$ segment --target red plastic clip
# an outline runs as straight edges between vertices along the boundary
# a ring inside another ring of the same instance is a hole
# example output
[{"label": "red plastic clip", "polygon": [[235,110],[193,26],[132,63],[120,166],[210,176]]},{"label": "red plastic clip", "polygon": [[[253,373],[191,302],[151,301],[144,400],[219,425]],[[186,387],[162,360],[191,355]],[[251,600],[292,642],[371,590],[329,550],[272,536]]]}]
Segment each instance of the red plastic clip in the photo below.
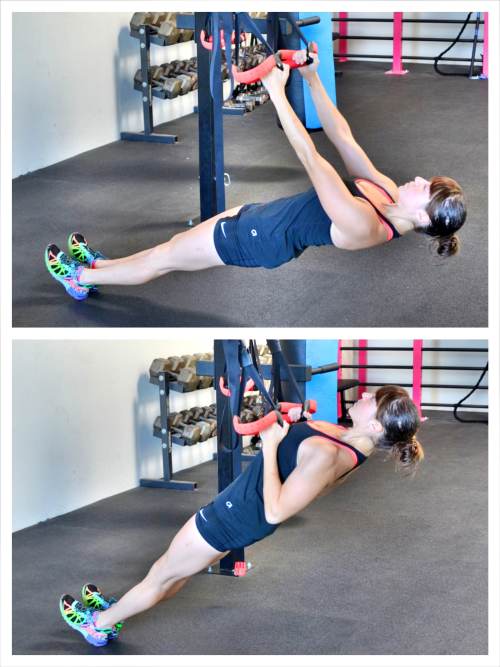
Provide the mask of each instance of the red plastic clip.
[{"label": "red plastic clip", "polygon": [[[219,382],[219,387],[223,395],[227,397],[231,397],[231,392],[229,388],[225,386],[223,376],[221,376]],[[253,379],[250,378],[247,382],[244,389],[244,393],[254,390],[255,386]]]},{"label": "red plastic clip", "polygon": [[234,565],[234,576],[245,576],[247,572],[247,565],[245,561],[236,561]]}]

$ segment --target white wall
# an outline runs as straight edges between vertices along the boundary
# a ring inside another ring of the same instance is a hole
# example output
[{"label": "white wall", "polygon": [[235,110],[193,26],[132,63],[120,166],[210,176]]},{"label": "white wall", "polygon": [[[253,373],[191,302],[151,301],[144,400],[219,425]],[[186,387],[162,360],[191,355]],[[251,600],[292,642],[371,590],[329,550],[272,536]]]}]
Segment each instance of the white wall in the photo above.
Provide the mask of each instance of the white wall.
[{"label": "white wall", "polygon": [[[414,24],[404,23],[403,28],[403,37],[423,37],[444,38],[448,40],[444,42],[419,42],[403,41],[403,55],[419,57],[436,57],[452,43],[458,34],[462,24]],[[347,53],[363,55],[368,54],[392,55],[392,41],[380,40],[353,40],[347,42]],[[350,22],[348,26],[348,34],[368,36],[392,36],[392,23],[380,23]],[[464,22],[469,12],[404,12],[403,18],[410,19],[454,19]],[[456,58],[461,57],[470,59],[472,49],[472,43],[457,43],[444,57]],[[375,18],[391,18],[393,13],[349,12],[347,17],[360,18],[369,16]],[[460,39],[473,38],[474,30],[475,13],[474,12],[469,23]],[[483,51],[483,44],[477,44],[476,57],[479,58]],[[441,61],[440,66],[445,71],[453,62]],[[405,61],[405,68],[411,72],[411,64],[418,61]],[[390,69],[390,60],[370,59],[376,62],[388,63]],[[456,61],[462,68],[468,67],[468,63]],[[334,21],[334,30],[338,33],[339,23]],[[338,53],[338,41],[334,42],[334,52]],[[479,39],[483,38],[483,26],[480,26]],[[427,64],[432,67],[432,61],[420,61]],[[356,62],[365,58],[355,58]]]},{"label": "white wall", "polygon": [[[155,341],[14,341],[13,346],[13,529],[17,530],[97,501],[137,486],[141,477],[161,478],[162,474],[161,440],[152,436],[153,421],[159,413],[158,387],[149,383],[148,369],[153,358],[197,352],[212,352],[213,344],[210,338]],[[173,472],[211,459],[217,440],[212,439],[192,447],[173,446]],[[215,393],[212,388],[186,394],[171,393],[171,410],[176,411],[196,405],[207,405],[215,401]]]},{"label": "white wall", "polygon": [[[143,129],[141,94],[133,89],[133,75],[140,66],[139,42],[129,36],[130,13],[67,12],[63,13],[18,13],[13,14],[13,177],[21,175],[117,140],[121,131],[139,131]],[[191,113],[197,102],[197,93],[193,92],[173,100],[152,100],[155,125]],[[195,56],[194,41],[167,47],[151,46],[151,65]],[[458,32],[460,25],[404,24],[404,35],[450,36],[450,42]],[[349,43],[349,50],[362,53],[391,53],[391,43],[354,40]],[[447,45],[439,43],[420,44],[405,42],[404,52],[420,55],[436,55]],[[391,34],[391,24],[350,24],[350,34]],[[405,13],[408,18],[440,17],[465,18],[465,13],[414,13]],[[451,55],[468,57],[471,51],[470,44],[455,46]],[[471,36],[472,28],[468,27],[463,36]],[[391,15],[372,13],[374,17]]]},{"label": "white wall", "polygon": [[[487,353],[471,352],[423,352],[423,365],[436,366],[465,366],[484,367],[488,359]],[[480,371],[423,370],[422,382],[428,384],[475,385],[480,375]],[[384,384],[412,383],[412,371],[401,369],[368,369],[367,374],[367,382],[376,382],[378,386],[368,386],[366,390],[371,391]],[[468,389],[446,389],[424,388],[422,392],[422,402],[443,403],[455,404],[468,393]],[[412,352],[368,351],[368,364],[412,365]],[[477,340],[423,340],[424,347],[487,347],[487,341]],[[411,346],[413,342],[406,340],[368,340],[367,346]],[[488,405],[488,391],[475,391],[466,403]],[[349,352],[343,351],[342,364],[358,364],[358,352]],[[358,377],[358,370],[346,369],[342,371],[342,378]],[[428,408],[424,406],[423,410],[427,413],[432,410],[452,410],[452,408]],[[360,342],[343,340],[343,346],[355,346]],[[357,399],[357,392],[354,390],[347,393],[348,398]],[[488,373],[480,384],[488,385]],[[411,393],[411,387],[406,389]]]},{"label": "white wall", "polygon": [[[16,12],[13,16],[13,176],[21,175],[117,140],[121,131],[143,131],[141,94],[133,89],[133,77],[140,64],[139,40],[129,37],[130,13],[24,13]],[[198,93],[193,92],[171,100],[153,99],[154,123],[158,124],[193,112]],[[196,53],[194,41],[164,47],[151,45],[151,65],[192,57]]]}]

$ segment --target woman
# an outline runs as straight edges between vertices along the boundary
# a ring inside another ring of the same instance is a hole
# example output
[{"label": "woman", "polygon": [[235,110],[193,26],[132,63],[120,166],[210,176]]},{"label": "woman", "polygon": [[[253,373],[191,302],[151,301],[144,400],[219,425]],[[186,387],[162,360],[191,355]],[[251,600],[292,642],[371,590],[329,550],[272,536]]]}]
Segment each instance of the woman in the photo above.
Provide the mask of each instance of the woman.
[{"label": "woman", "polygon": [[[205,221],[193,229],[177,234],[168,242],[127,257],[112,260],[91,249],[82,234],[74,233],[68,238],[71,259],[52,243],[45,250],[45,263],[51,275],[62,284],[71,296],[79,300],[87,298],[91,286],[108,284],[125,285],[142,284],[175,270],[192,271],[223,265],[274,268],[298,256],[309,246],[333,245],[346,250],[356,250],[379,245],[414,230],[436,238],[438,255],[446,257],[458,252],[458,238],[455,233],[464,224],[466,213],[462,190],[454,179],[438,176],[429,181],[419,177],[399,187],[387,176],[378,171],[355,140],[346,121],[329,98],[317,74],[318,60],[316,56],[313,64],[298,68],[308,85],[324,131],[338,150],[353,181],[343,181],[336,171],[317,151],[310,137],[284,95],[290,67],[275,68],[263,80],[273,102],[285,133],[312,182],[313,188],[303,193],[262,204],[249,204],[232,208]],[[298,63],[305,62],[305,52],[301,51],[294,56]]]},{"label": "woman", "polygon": [[[69,595],[63,595],[60,600],[60,610],[65,621],[94,645],[103,646],[111,638],[116,638],[124,620],[150,608],[161,601],[173,597],[193,575],[224,557],[229,551],[249,545],[273,533],[282,522],[302,510],[317,497],[329,492],[370,456],[376,447],[389,449],[398,466],[407,472],[414,472],[424,453],[415,436],[420,423],[416,407],[404,389],[390,385],[379,389],[375,395],[366,393],[349,410],[353,425],[347,430],[328,422],[310,421],[281,426],[275,424],[261,433],[262,449],[241,475],[210,503],[193,515],[175,536],[168,549],[153,565],[144,579],[117,601],[106,600],[97,587],[87,584],[81,593],[86,607]],[[289,416],[296,420],[301,416],[296,413]]]}]

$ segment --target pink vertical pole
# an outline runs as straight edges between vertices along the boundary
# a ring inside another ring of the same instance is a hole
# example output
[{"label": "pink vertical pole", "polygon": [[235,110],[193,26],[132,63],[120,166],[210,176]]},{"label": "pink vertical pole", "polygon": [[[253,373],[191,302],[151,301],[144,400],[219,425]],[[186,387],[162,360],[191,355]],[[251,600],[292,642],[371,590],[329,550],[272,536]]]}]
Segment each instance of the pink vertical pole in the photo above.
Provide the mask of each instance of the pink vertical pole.
[{"label": "pink vertical pole", "polygon": [[[366,368],[358,368],[358,378],[359,382],[358,391],[358,398],[361,398],[362,393],[366,391],[367,370]],[[366,366],[367,362],[367,350],[362,348],[366,348],[367,344],[367,340],[359,340],[357,345],[361,348],[358,353],[358,364],[361,366]]]},{"label": "pink vertical pole", "polygon": [[409,71],[402,68],[402,38],[403,24],[402,22],[403,12],[394,12],[393,17],[393,60],[392,69],[385,73],[389,75],[405,75]]},{"label": "pink vertical pole", "polygon": [[[348,25],[347,21],[339,21],[339,35],[338,62],[345,62],[349,59],[345,55],[347,52],[347,45]],[[339,18],[348,18],[348,13],[346,12],[339,12]]]},{"label": "pink vertical pole", "polygon": [[484,12],[483,17],[484,15],[483,37],[484,41],[483,46],[483,53],[482,74],[482,78],[488,78],[488,12]]},{"label": "pink vertical pole", "polygon": [[422,356],[423,352],[422,348],[423,344],[423,340],[413,340],[413,371],[412,394],[413,401],[417,407],[419,415],[420,417],[422,414],[421,408],[422,392]]},{"label": "pink vertical pole", "polygon": [[[342,378],[342,371],[341,367],[342,363],[342,340],[338,340],[338,357],[337,362],[339,366],[337,373],[337,386]],[[342,413],[342,408],[341,403],[340,394],[337,390],[337,422],[339,417]],[[343,417],[346,415],[342,415]]]}]

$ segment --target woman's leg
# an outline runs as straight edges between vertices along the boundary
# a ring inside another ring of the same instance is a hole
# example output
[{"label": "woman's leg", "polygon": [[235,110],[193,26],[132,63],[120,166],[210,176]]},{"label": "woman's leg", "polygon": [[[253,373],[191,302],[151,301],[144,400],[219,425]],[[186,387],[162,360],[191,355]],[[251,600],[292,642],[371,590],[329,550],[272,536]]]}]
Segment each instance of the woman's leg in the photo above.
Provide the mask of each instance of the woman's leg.
[{"label": "woman's leg", "polygon": [[[138,259],[150,253],[152,249],[146,249],[132,255],[115,259],[99,259],[95,261],[94,268],[99,269]],[[193,228],[181,234],[193,232],[203,225],[209,223],[212,230],[214,225],[220,218],[229,217],[236,215],[242,206],[239,205],[216,215]]]},{"label": "woman's leg", "polygon": [[153,565],[145,578],[125,594],[120,600],[105,611],[99,613],[96,622],[96,628],[106,628],[148,609],[165,599],[173,597],[192,576],[222,558],[227,552],[219,552],[208,544],[202,537],[197,529],[194,516],[192,516],[176,535],[167,550]]}]

